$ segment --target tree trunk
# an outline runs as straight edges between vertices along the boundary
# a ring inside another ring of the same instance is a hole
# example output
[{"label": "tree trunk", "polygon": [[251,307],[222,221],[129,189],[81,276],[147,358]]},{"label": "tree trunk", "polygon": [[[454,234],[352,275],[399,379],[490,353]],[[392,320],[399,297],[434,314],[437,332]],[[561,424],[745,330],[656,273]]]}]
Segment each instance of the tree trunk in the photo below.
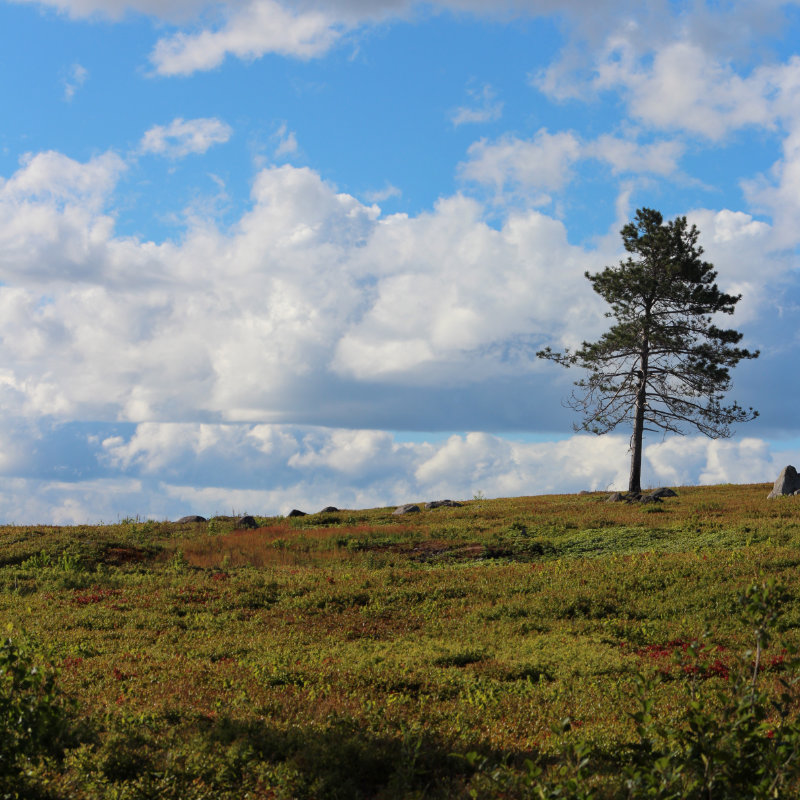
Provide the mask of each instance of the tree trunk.
[{"label": "tree trunk", "polygon": [[644,418],[646,397],[644,376],[642,377],[637,394],[633,432],[631,442],[632,456],[628,492],[633,493],[641,493],[641,470]]},{"label": "tree trunk", "polygon": [[[640,356],[639,386],[637,391],[634,424],[631,442],[632,457],[628,493],[641,493],[641,468],[645,409],[647,400],[647,383],[649,363],[649,340],[646,333]],[[649,308],[647,314],[649,318]]]}]

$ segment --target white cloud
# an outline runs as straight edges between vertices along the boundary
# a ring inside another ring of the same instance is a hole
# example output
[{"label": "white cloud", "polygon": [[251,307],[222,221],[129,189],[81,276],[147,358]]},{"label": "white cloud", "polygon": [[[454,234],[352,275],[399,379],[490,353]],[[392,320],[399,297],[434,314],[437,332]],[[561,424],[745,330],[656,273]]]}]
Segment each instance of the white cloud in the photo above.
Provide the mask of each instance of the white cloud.
[{"label": "white cloud", "polygon": [[504,103],[496,100],[496,93],[489,84],[485,84],[479,89],[469,89],[468,91],[471,101],[471,105],[460,107],[450,114],[453,125],[457,127],[463,124],[472,123],[483,123],[497,120],[501,117]]},{"label": "white cloud", "polygon": [[8,180],[0,179],[0,202],[20,206],[26,203],[54,203],[81,206],[94,210],[106,200],[126,166],[123,160],[111,151],[95,157],[83,164],[55,151],[47,151],[36,154],[26,154],[20,160],[21,168]]},{"label": "white cloud", "polygon": [[677,129],[704,136],[713,140],[720,140],[731,131],[747,125],[769,126],[772,118],[760,74],[742,79],[729,64],[718,61],[698,46],[687,42],[677,42],[658,51],[649,70],[638,74],[601,76],[600,85],[615,80],[623,81],[631,90],[630,110],[633,116],[658,129]]},{"label": "white cloud", "polygon": [[615,174],[624,173],[670,176],[678,172],[678,162],[686,148],[678,141],[661,141],[645,144],[607,134],[595,140],[584,142],[574,132],[561,132],[552,134],[541,128],[531,140],[507,135],[493,142],[482,139],[470,146],[467,160],[458,166],[461,179],[493,187],[498,196],[505,192],[524,192],[530,204],[544,205],[552,200],[551,194],[565,189],[573,177],[573,169],[578,162],[588,159],[596,159],[609,165]]},{"label": "white cloud", "polygon": [[585,157],[592,157],[609,164],[614,173],[630,173],[669,176],[678,171],[678,163],[685,149],[682,143],[675,141],[662,141],[649,144],[643,144],[609,135],[602,135],[596,140],[585,145],[584,150]]},{"label": "white cloud", "polygon": [[219,66],[228,54],[248,60],[259,58],[267,53],[275,53],[302,58],[310,58],[324,54],[341,35],[341,23],[323,10],[295,11],[274,0],[253,0],[242,8],[235,11],[221,29],[215,31],[205,30],[195,34],[178,33],[158,42],[150,58],[159,74],[166,75],[187,75],[199,70],[207,70]]},{"label": "white cloud", "polygon": [[[123,164],[109,154],[82,164],[53,153],[32,157],[0,187],[0,347],[9,378],[4,390],[20,412],[78,418],[145,420],[212,418],[270,420],[313,405],[304,395],[327,384],[367,380],[401,380],[419,385],[472,382],[488,374],[530,372],[531,347],[522,340],[508,350],[506,340],[551,328],[556,304],[569,304],[570,312],[558,311],[558,328],[593,305],[549,274],[547,257],[557,257],[577,278],[590,262],[585,254],[567,244],[563,225],[535,214],[516,215],[498,232],[484,224],[478,204],[458,197],[442,202],[435,212],[415,218],[398,215],[382,219],[378,207],[366,205],[324,183],[314,171],[286,166],[262,170],[253,182],[252,209],[223,234],[207,221],[197,220],[180,243],[155,244],[117,236],[104,204]],[[330,410],[342,400],[330,397]],[[320,421],[329,412],[319,407]]]},{"label": "white cloud", "polygon": [[672,131],[716,142],[724,141],[734,132],[749,127],[775,132],[793,128],[800,115],[800,57],[793,57],[783,64],[766,64],[745,72],[711,43],[692,39],[686,30],[679,36],[643,37],[641,28],[631,23],[611,33],[600,49],[589,51],[595,63],[576,72],[556,63],[534,78],[533,83],[548,96],[558,100],[579,97],[586,100],[608,91],[622,93],[630,118],[655,130]]},{"label": "white cloud", "polygon": [[202,154],[215,144],[222,144],[229,140],[233,132],[230,126],[217,118],[200,118],[188,120],[176,118],[168,126],[155,125],[145,133],[140,144],[140,151],[144,153],[152,153],[174,158],[179,158],[191,154]]},{"label": "white cloud", "polygon": [[704,258],[714,264],[718,271],[717,281],[725,292],[743,295],[737,307],[735,319],[736,327],[754,322],[765,307],[778,303],[781,292],[792,273],[794,259],[789,255],[781,252],[774,228],[765,222],[754,219],[751,215],[726,209],[719,211],[696,209],[687,214],[688,221],[701,231],[700,241],[705,251]]},{"label": "white cloud", "polygon": [[797,224],[798,214],[800,214],[800,118],[798,118],[795,129],[788,135],[783,143],[783,157],[774,164],[768,177],[763,175],[743,182],[743,188],[748,199],[755,208],[769,215],[774,221],[777,243],[786,248],[796,247],[800,241],[800,231]]},{"label": "white cloud", "polygon": [[[136,422],[294,422],[359,427],[474,427],[488,422],[507,429],[557,429],[569,421],[558,405],[575,376],[555,372],[533,356],[542,344],[573,345],[605,329],[604,306],[582,275],[620,257],[618,235],[601,240],[594,250],[571,245],[563,223],[532,210],[509,213],[500,225],[489,225],[480,202],[458,195],[442,199],[432,211],[415,216],[387,215],[326,183],[313,170],[286,165],[262,170],[254,179],[250,209],[222,231],[207,219],[196,218],[181,241],[159,244],[116,235],[108,197],[124,165],[110,153],[82,164],[50,152],[29,158],[0,188],[0,354],[5,370],[0,377],[0,401],[8,412],[30,418],[121,420]],[[741,212],[694,211],[710,254],[732,288],[755,285],[749,259],[770,251],[774,229]],[[775,298],[747,288],[751,320]],[[775,258],[769,274],[774,281],[784,280],[793,262]]]},{"label": "white cloud", "polygon": [[89,77],[89,72],[86,68],[76,62],[70,68],[67,76],[64,80],[64,99],[68,102],[72,100],[75,94],[83,85]]},{"label": "white cloud", "polygon": [[280,126],[272,138],[277,141],[274,151],[275,158],[280,158],[293,155],[297,152],[299,148],[295,132],[289,130],[287,125],[284,121]]},{"label": "white cloud", "polygon": [[528,188],[540,193],[531,201],[538,205],[550,202],[548,192],[562,189],[570,181],[572,165],[580,158],[581,146],[575,134],[568,132],[550,133],[545,129],[540,129],[532,140],[522,140],[514,136],[505,136],[496,142],[490,143],[483,139],[471,145],[468,151],[468,160],[460,165],[459,174],[462,179],[494,186],[498,194],[507,186]]},{"label": "white cloud", "polygon": [[[0,491],[0,517],[14,522],[86,523],[132,516],[174,519],[188,513],[227,513],[284,514],[295,507],[310,513],[330,504],[343,508],[364,508],[438,499],[469,499],[479,492],[487,498],[626,488],[629,458],[627,436],[576,436],[557,442],[532,443],[481,433],[452,436],[441,442],[400,442],[388,432],[272,425],[147,424],[138,425],[132,433],[107,437],[93,455],[102,462],[105,476],[71,481],[14,477],[22,462],[1,465],[4,477]],[[774,452],[764,440],[715,441],[689,436],[645,445],[643,478],[647,486],[771,482],[786,463],[797,463],[800,452]],[[47,447],[49,434],[32,430],[15,435],[17,449]],[[0,431],[0,441],[6,442],[7,434]]]},{"label": "white cloud", "polygon": [[364,194],[365,199],[371,203],[380,203],[392,198],[402,196],[402,190],[394,185],[387,183],[382,189],[366,192]]}]

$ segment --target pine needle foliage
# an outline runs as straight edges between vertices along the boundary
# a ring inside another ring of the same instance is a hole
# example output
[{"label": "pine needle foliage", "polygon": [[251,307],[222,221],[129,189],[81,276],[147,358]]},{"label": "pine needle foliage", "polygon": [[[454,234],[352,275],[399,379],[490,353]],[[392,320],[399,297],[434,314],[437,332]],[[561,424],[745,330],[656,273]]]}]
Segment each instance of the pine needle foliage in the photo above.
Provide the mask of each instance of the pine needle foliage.
[{"label": "pine needle foliage", "polygon": [[698,243],[699,231],[682,216],[665,224],[661,212],[642,207],[620,233],[629,257],[597,273],[585,273],[593,288],[611,307],[606,316],[616,321],[596,342],[585,342],[575,351],[554,352],[549,346],[536,354],[566,367],[578,366],[588,371],[588,376],[577,381],[568,406],[581,414],[583,420],[575,428],[598,434],[608,433],[624,423],[632,426],[631,448],[632,458],[629,491],[640,492],[643,432],[659,430],[682,435],[692,428],[712,438],[730,437],[732,425],[754,419],[759,413],[735,402],[725,405],[724,397],[731,385],[730,371],[740,360],[757,358],[759,354],[737,346],[743,335],[737,331],[716,326],[717,314],[733,314],[741,295],[726,294],[717,287],[715,266],[702,259],[703,249]]}]

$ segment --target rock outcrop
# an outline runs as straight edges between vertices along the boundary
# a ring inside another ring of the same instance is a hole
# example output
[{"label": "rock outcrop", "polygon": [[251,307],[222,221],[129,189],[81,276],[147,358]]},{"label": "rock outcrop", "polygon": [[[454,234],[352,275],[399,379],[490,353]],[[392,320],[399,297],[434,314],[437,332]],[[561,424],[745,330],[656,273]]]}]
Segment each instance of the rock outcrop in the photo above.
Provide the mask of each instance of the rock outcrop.
[{"label": "rock outcrop", "polygon": [[795,467],[791,465],[787,465],[781,472],[775,482],[771,491],[768,495],[770,499],[782,496],[797,494],[800,490],[800,477]]},{"label": "rock outcrop", "polygon": [[238,529],[254,529],[258,527],[258,524],[253,516],[247,515],[237,519],[235,522],[235,527]]},{"label": "rock outcrop", "polygon": [[463,505],[461,503],[447,499],[446,500],[436,501],[432,501],[425,504],[425,510],[431,510],[443,507],[460,507]]},{"label": "rock outcrop", "polygon": [[673,490],[669,488],[665,487],[661,487],[649,493],[649,496],[662,498],[667,497],[676,497],[677,493]]},{"label": "rock outcrop", "polygon": [[420,513],[420,509],[418,505],[412,504],[405,504],[398,507],[393,513],[393,515],[401,515],[411,513]]},{"label": "rock outcrop", "polygon": [[296,517],[307,516],[306,512],[296,509],[292,509],[287,515],[287,517]]},{"label": "rock outcrop", "polygon": [[197,515],[187,515],[175,521],[178,523],[199,523],[208,521],[204,517]]},{"label": "rock outcrop", "polygon": [[662,487],[646,494],[634,493],[627,494],[615,492],[608,496],[606,502],[613,502],[640,503],[647,504],[663,502],[663,498],[668,497],[676,497],[677,495],[674,491],[666,487]]}]

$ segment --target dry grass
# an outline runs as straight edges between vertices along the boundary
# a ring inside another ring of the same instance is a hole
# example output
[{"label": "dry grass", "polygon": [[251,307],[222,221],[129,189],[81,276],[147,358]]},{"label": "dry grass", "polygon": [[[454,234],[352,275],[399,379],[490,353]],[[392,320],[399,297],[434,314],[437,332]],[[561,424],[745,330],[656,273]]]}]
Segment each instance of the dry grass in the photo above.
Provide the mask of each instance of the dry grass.
[{"label": "dry grass", "polygon": [[246,566],[250,567],[317,565],[347,560],[352,557],[353,550],[367,546],[369,540],[379,537],[383,541],[394,538],[401,540],[412,530],[410,526],[398,525],[389,526],[359,525],[348,527],[345,534],[340,527],[327,527],[296,530],[283,523],[250,530],[236,530],[229,533],[215,536],[206,536],[178,542],[176,548],[181,551],[189,564],[196,567],[225,569]]}]

